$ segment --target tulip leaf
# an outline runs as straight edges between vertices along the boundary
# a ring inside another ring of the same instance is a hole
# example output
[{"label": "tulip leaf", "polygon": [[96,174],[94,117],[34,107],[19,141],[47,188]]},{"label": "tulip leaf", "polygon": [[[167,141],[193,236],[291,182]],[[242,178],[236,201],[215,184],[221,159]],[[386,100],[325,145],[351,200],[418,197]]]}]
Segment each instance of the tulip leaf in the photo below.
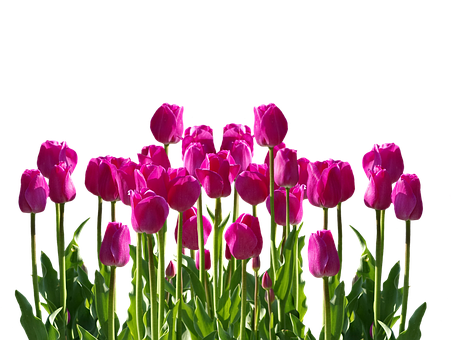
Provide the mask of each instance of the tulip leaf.
[{"label": "tulip leaf", "polygon": [[91,218],[87,218],[84,222],[81,223],[79,227],[75,231],[72,239],[68,245],[65,251],[65,267],[67,271],[70,268],[76,268],[83,265],[83,261],[80,252],[79,246],[77,242],[82,229],[87,222]]},{"label": "tulip leaf", "polygon": [[188,267],[183,264],[182,267],[185,272],[189,275],[191,283],[192,286],[196,295],[196,296],[200,297],[204,304],[205,302],[206,304],[206,295],[205,290],[202,284],[199,279],[198,274],[195,274],[193,270],[189,269],[189,267]]},{"label": "tulip leaf", "polygon": [[287,297],[290,293],[290,289],[292,284],[293,278],[293,261],[292,260],[294,244],[296,241],[295,235],[297,230],[293,229],[290,233],[286,241],[284,248],[284,264],[280,267],[278,272],[276,276],[277,278],[275,283],[274,290],[275,294],[279,300],[286,301]]},{"label": "tulip leaf", "polygon": [[[55,271],[50,260],[43,251],[41,254],[41,262],[43,277],[39,277],[39,290],[41,294],[49,304],[50,301],[54,307],[60,305],[60,292],[59,285],[60,287],[60,282],[57,271]],[[50,312],[52,313],[55,309]]]},{"label": "tulip leaf", "polygon": [[96,338],[86,330],[82,327],[79,325],[77,325],[77,329],[79,336],[80,340],[95,340],[98,338]]},{"label": "tulip leaf", "polygon": [[215,218],[215,214],[211,211],[209,207],[207,205],[206,209],[207,207],[207,211],[212,221],[213,225],[214,225]]},{"label": "tulip leaf", "polygon": [[304,335],[305,327],[303,324],[294,314],[290,313],[289,315],[292,326],[293,333],[294,333],[297,337],[302,338],[306,335]]},{"label": "tulip leaf", "polygon": [[109,312],[108,308],[109,296],[109,288],[105,285],[105,280],[100,272],[96,270],[93,291],[95,299],[95,308],[100,325],[101,329],[100,330],[101,334],[107,337],[108,335],[108,324]]},{"label": "tulip leaf", "polygon": [[195,329],[194,325],[194,321],[193,314],[194,316],[194,311],[187,303],[183,303],[182,306],[182,320],[190,334],[191,340],[198,339],[198,334]]},{"label": "tulip leaf", "polygon": [[196,305],[193,322],[195,330],[198,334],[200,338],[205,338],[213,332],[215,331],[215,325],[212,319],[208,316],[202,303],[198,295],[195,298],[195,305]]},{"label": "tulip leaf", "polygon": [[218,300],[217,305],[217,312],[218,320],[224,327],[224,329],[226,329],[228,325],[228,321],[230,317],[230,308],[231,304],[230,293],[229,289],[226,289],[220,299]]},{"label": "tulip leaf", "polygon": [[382,322],[383,321],[378,320],[378,322],[384,331],[385,333],[385,339],[388,340],[395,340],[395,337],[393,332],[391,328]]},{"label": "tulip leaf", "polygon": [[343,329],[343,326],[347,317],[345,313],[345,309],[347,304],[344,287],[345,287],[344,282],[341,282],[335,290],[334,295],[330,302],[331,314],[331,324],[332,328],[331,330],[333,339],[337,340],[339,339]]},{"label": "tulip leaf", "polygon": [[234,340],[234,339],[229,333],[225,331],[223,326],[220,320],[218,319],[217,318],[218,325],[217,329],[217,333],[219,337],[220,340]]},{"label": "tulip leaf", "polygon": [[[136,309],[136,288],[137,274],[135,269],[131,283],[132,283],[132,291],[129,293],[130,305],[128,309],[128,319],[126,322],[132,336],[134,340],[143,340],[138,338],[137,320]],[[146,304],[144,300],[145,298],[142,294],[142,310],[144,311],[146,307]],[[140,286],[141,291],[143,292],[144,282],[142,279]]]},{"label": "tulip leaf", "polygon": [[22,326],[26,333],[29,340],[48,340],[48,335],[45,326],[42,321],[33,314],[33,311],[31,306],[27,299],[18,291],[16,289],[15,295],[21,310],[21,316],[20,321]]},{"label": "tulip leaf", "polygon": [[398,286],[400,274],[400,265],[398,261],[392,268],[389,274],[388,278],[383,284],[383,289],[381,293],[381,320],[387,325],[391,327],[394,325],[390,324],[395,313],[399,308],[401,304],[402,293]]},{"label": "tulip leaf", "polygon": [[411,317],[408,323],[408,327],[405,331],[401,333],[397,339],[398,340],[419,340],[421,337],[420,325],[423,317],[425,313],[427,307],[426,303],[423,303],[422,305],[418,307]]},{"label": "tulip leaf", "polygon": [[307,332],[305,335],[304,340],[316,340],[314,336],[313,336],[311,331],[309,328]]},{"label": "tulip leaf", "polygon": [[[303,268],[303,260],[301,255],[305,244],[305,236],[303,236],[298,238],[298,254],[297,265],[299,272],[299,288],[298,307],[297,312],[298,310],[300,322],[301,320],[302,322],[308,308],[306,302],[307,298],[304,292],[305,282],[302,278]],[[298,235],[303,224],[301,224],[300,228],[297,233]],[[293,293],[294,298],[297,299],[295,296],[295,290]]]},{"label": "tulip leaf", "polygon": [[222,234],[222,232],[227,224],[229,220],[231,213],[229,213],[226,218],[222,221],[221,222],[218,227],[218,231],[221,236]]},{"label": "tulip leaf", "polygon": [[375,280],[375,261],[367,246],[365,239],[362,236],[356,229],[351,226],[351,228],[356,234],[361,245],[363,251],[360,260],[360,265],[357,271],[357,275],[362,277],[367,278],[373,281]]},{"label": "tulip leaf", "polygon": [[229,324],[233,324],[238,321],[241,315],[241,292],[240,285],[237,285],[232,291],[231,301],[230,310],[230,319]]}]

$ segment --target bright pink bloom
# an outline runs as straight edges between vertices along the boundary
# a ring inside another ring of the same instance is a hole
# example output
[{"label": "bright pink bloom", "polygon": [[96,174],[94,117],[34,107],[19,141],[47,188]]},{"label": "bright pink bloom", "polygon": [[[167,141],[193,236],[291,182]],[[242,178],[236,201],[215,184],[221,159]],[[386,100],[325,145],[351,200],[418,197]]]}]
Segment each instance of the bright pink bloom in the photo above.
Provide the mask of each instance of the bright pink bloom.
[{"label": "bright pink bloom", "polygon": [[376,166],[373,170],[369,170],[370,175],[369,178],[369,184],[365,193],[364,197],[364,201],[367,206],[373,209],[380,210],[384,210],[388,208],[391,203],[392,187],[391,180],[389,174],[386,169]]},{"label": "bright pink bloom", "polygon": [[246,259],[251,257],[255,257],[260,255],[263,245],[263,241],[258,218],[248,214],[243,214],[238,217],[238,219],[227,228],[224,237],[232,255],[236,258],[240,260]]},{"label": "bright pink bloom", "polygon": [[225,126],[223,130],[223,137],[221,146],[219,150],[226,150],[231,151],[236,140],[237,141],[245,141],[252,153],[253,151],[253,137],[251,133],[251,129],[248,126],[240,124],[233,124],[233,123]]},{"label": "bright pink bloom", "polygon": [[374,170],[375,166],[379,166],[386,170],[389,174],[392,184],[396,182],[400,177],[404,169],[404,165],[400,149],[398,146],[393,143],[387,143],[380,146],[377,144],[374,145],[373,149],[364,155],[362,163],[363,168],[368,178],[372,175],[370,174],[369,170]]},{"label": "bright pink bloom", "polygon": [[[197,225],[198,221],[197,216],[197,210],[194,206],[184,212],[183,215],[182,240],[182,245],[188,249],[197,250],[199,249],[198,242],[198,232]],[[210,221],[204,216],[202,216],[203,224],[203,232],[204,244],[206,244],[208,238],[212,230],[212,226]],[[179,216],[178,219],[175,230],[175,240],[177,240],[177,232],[178,230]]]},{"label": "bright pink bloom", "polygon": [[325,276],[327,277],[336,275],[340,269],[340,262],[333,238],[330,230],[321,230],[316,233],[312,233],[309,240],[308,251],[309,270],[313,276],[320,278]]},{"label": "bright pink bloom", "polygon": [[130,159],[119,158],[107,156],[107,157],[101,159],[99,167],[98,188],[98,192],[100,197],[105,201],[116,201],[120,200],[118,183],[117,178],[118,177],[117,173],[118,169],[130,161]]},{"label": "bright pink bloom", "polygon": [[259,146],[264,146],[273,147],[283,142],[288,130],[288,124],[286,118],[278,107],[274,104],[270,104],[266,105],[262,105],[254,109],[254,134],[256,141]]},{"label": "bright pink bloom", "polygon": [[39,170],[25,170],[21,177],[21,184],[19,196],[19,206],[22,212],[27,213],[39,213],[45,210],[47,199],[49,195],[49,188],[47,183],[44,177]]},{"label": "bright pink bloom", "polygon": [[[204,250],[204,266],[206,271],[207,271],[211,269],[211,258],[209,250],[205,249]],[[199,252],[197,249],[196,257],[197,261],[196,259],[195,264],[198,271],[199,269],[200,263],[199,259],[200,257]]]},{"label": "bright pink bloom", "polygon": [[169,170],[170,180],[168,187],[168,197],[167,201],[171,208],[179,212],[183,212],[192,207],[196,202],[199,196],[201,191],[199,182],[192,176],[188,175],[184,176],[178,176],[172,179]]},{"label": "bright pink bloom", "polygon": [[348,162],[343,162],[338,160],[334,161],[330,159],[328,162],[337,164],[338,168],[340,169],[341,183],[341,197],[340,202],[343,202],[350,198],[354,194],[355,190],[355,182],[354,177],[351,166]]},{"label": "bright pink bloom", "polygon": [[150,128],[152,133],[157,141],[164,144],[173,144],[178,143],[181,139],[183,131],[183,107],[178,106],[173,104],[172,105],[165,103],[157,109],[152,118],[150,124]]},{"label": "bright pink bloom", "polygon": [[109,222],[100,248],[100,252],[99,256],[100,260],[104,265],[109,266],[123,267],[127,264],[130,258],[129,247],[131,241],[128,227],[119,222]]},{"label": "bright pink bloom", "polygon": [[403,174],[397,182],[392,192],[392,202],[394,206],[395,213],[397,218],[403,220],[417,220],[422,216],[423,207],[421,195],[419,178],[414,174]]},{"label": "bright pink bloom", "polygon": [[146,146],[142,148],[141,153],[138,154],[139,165],[147,164],[151,163],[156,165],[160,165],[166,169],[170,168],[170,162],[168,156],[165,151],[165,150],[162,146],[150,145],[151,146]]},{"label": "bright pink bloom", "polygon": [[[290,189],[289,194],[289,221],[291,225],[298,225],[301,221],[303,217],[303,208],[302,203],[304,199],[304,185],[298,185]],[[287,201],[286,200],[286,190],[284,187],[280,187],[280,188],[274,191],[274,202],[275,218],[275,222],[279,225],[285,226],[286,224]],[[266,207],[271,215],[270,196],[268,196],[266,202]]]},{"label": "bright pink bloom", "polygon": [[269,195],[269,182],[268,177],[269,177],[267,165],[265,164],[261,165],[253,164],[251,163],[247,170],[239,174],[235,182],[235,187],[240,197],[246,202],[252,205],[257,205],[265,201],[265,200]]},{"label": "bright pink bloom", "polygon": [[61,162],[57,165],[55,165],[53,170],[50,174],[49,179],[49,196],[51,200],[55,203],[65,203],[71,201],[75,198],[76,194],[76,190],[71,177],[71,166],[67,166],[66,162]]},{"label": "bright pink bloom", "polygon": [[[297,160],[299,176],[298,184],[302,184],[306,186],[307,185],[308,177],[308,168],[309,160],[305,158],[301,158]],[[304,199],[307,199],[307,190],[305,187],[304,194]]]},{"label": "bright pink bloom", "polygon": [[340,202],[341,196],[341,174],[338,165],[329,161],[320,162],[318,161],[313,163],[312,162],[308,163],[308,169],[307,196],[310,203],[315,206],[326,208],[333,208]]},{"label": "bright pink bloom", "polygon": [[98,158],[93,158],[90,160],[86,169],[85,178],[85,185],[88,191],[92,193],[93,195],[98,196],[99,196],[98,185],[99,173],[99,169],[102,158],[103,159],[107,157],[96,157]]},{"label": "bright pink bloom", "polygon": [[67,146],[66,142],[61,143],[54,141],[50,141],[48,140],[41,145],[37,161],[37,165],[44,177],[49,178],[52,171],[53,173],[54,166],[64,161],[72,173],[76,167],[78,158],[76,152]]},{"label": "bright pink bloom", "polygon": [[[274,145],[273,152],[273,160],[276,156],[278,151],[282,149],[286,148],[286,144],[283,142],[279,144],[275,146]],[[269,166],[269,149],[266,153],[264,163],[268,165],[266,166]]]},{"label": "bright pink bloom", "polygon": [[196,126],[187,128],[184,133],[184,137],[182,143],[182,156],[184,157],[185,152],[188,147],[192,143],[200,143],[205,153],[217,153],[214,146],[213,135],[213,130],[209,126],[203,125],[199,125],[201,126]]},{"label": "bright pink bloom", "polygon": [[206,155],[205,151],[201,143],[197,142],[190,143],[185,151],[183,158],[184,166],[190,175],[196,177],[196,169],[200,168],[202,164],[205,159]]},{"label": "bright pink bloom", "polygon": [[139,165],[132,161],[128,160],[128,161],[122,164],[117,170],[117,181],[119,193],[119,197],[122,202],[126,205],[130,205],[130,198],[128,194],[130,190],[135,190],[136,188],[135,178],[134,173],[135,175],[135,170],[139,169]]},{"label": "bright pink bloom", "polygon": [[168,195],[168,191],[169,177],[168,172],[161,166],[150,163],[148,164],[143,164],[139,170],[135,170],[134,176],[136,185],[136,189],[139,190],[143,188],[147,188],[151,190],[156,194],[166,199],[167,199]]},{"label": "bright pink bloom", "polygon": [[297,184],[299,178],[297,158],[297,151],[292,149],[285,148],[278,150],[278,151],[275,157],[274,166],[274,179],[276,184],[281,187],[291,188]]},{"label": "bright pink bloom", "polygon": [[223,150],[215,154],[207,154],[205,159],[202,163],[200,168],[196,170],[196,176],[207,194],[211,198],[228,197],[231,192],[231,184],[238,173],[240,167],[233,159],[230,155],[229,151]]},{"label": "bright pink bloom", "polygon": [[130,191],[131,206],[132,210],[131,219],[133,229],[137,232],[151,234],[158,232],[163,226],[169,214],[169,207],[165,199],[146,188],[139,190]]}]

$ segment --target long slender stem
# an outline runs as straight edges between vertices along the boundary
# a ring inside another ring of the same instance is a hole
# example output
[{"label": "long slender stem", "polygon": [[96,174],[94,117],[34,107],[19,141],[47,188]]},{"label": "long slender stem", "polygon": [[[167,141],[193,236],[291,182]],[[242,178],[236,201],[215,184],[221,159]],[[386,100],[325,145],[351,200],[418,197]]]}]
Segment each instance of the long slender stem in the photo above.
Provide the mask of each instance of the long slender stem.
[{"label": "long slender stem", "polygon": [[116,201],[111,201],[111,222],[115,222],[116,220],[116,212],[115,214]]},{"label": "long slender stem", "polygon": [[237,188],[234,188],[233,199],[234,197],[233,204],[233,211],[232,222],[235,222],[238,217],[239,213],[239,195],[236,189]]},{"label": "long slender stem", "polygon": [[324,324],[325,330],[324,332],[325,336],[325,340],[331,340],[331,324],[330,303],[330,298],[328,282],[328,277],[323,276],[323,281],[324,302],[325,310],[325,326]]},{"label": "long slender stem", "polygon": [[406,225],[405,250],[405,266],[404,281],[403,290],[402,305],[400,325],[399,329],[399,333],[403,332],[405,329],[407,310],[408,299],[409,291],[409,282],[410,260],[410,249],[411,235],[410,220],[406,220]]},{"label": "long slender stem", "polygon": [[[162,335],[161,332],[164,320],[165,308],[165,251],[164,236],[163,227],[157,235],[159,254],[158,263],[158,276],[157,280],[158,284],[158,296],[159,300],[158,311],[158,319],[159,337]],[[167,223],[165,220],[165,226]]]},{"label": "long slender stem", "polygon": [[213,265],[213,295],[214,311],[217,311],[217,302],[219,298],[219,253],[220,249],[219,240],[219,225],[221,222],[221,199],[216,197],[215,213],[215,217],[213,233],[213,260],[214,258]]},{"label": "long slender stem", "polygon": [[378,338],[378,328],[379,330],[378,320],[380,320],[381,300],[381,280],[382,274],[383,252],[383,241],[384,237],[383,232],[383,223],[381,222],[382,210],[376,210],[376,225],[377,229],[376,248],[375,274],[374,302],[373,311],[374,309],[374,333],[374,339],[377,340]]},{"label": "long slender stem", "polygon": [[269,316],[268,320],[269,340],[274,340],[276,339],[273,326],[273,320],[272,305],[273,301],[271,301],[271,297],[270,290],[267,290],[266,293],[267,297],[268,311],[268,316]]},{"label": "long slender stem", "polygon": [[67,315],[66,298],[66,276],[65,259],[65,255],[64,224],[64,211],[65,203],[60,203],[59,206],[60,206],[59,236],[59,264],[60,286],[60,300],[62,308],[61,312],[63,316],[62,324],[60,329],[60,333],[63,339],[65,339],[66,325],[67,320],[66,313]]},{"label": "long slender stem", "polygon": [[259,318],[259,297],[258,299],[259,291],[259,279],[258,270],[256,270],[255,273],[255,282],[254,301],[254,306],[253,321],[253,325],[254,339],[257,339],[258,328]]},{"label": "long slender stem", "polygon": [[203,228],[202,211],[203,207],[202,200],[202,194],[201,191],[197,202],[197,226],[198,236],[199,258],[199,278],[201,283],[203,284],[205,279],[204,260],[204,239]]},{"label": "long slender stem", "polygon": [[328,230],[328,208],[325,208],[324,206],[323,211],[323,228],[324,230]]},{"label": "long slender stem", "polygon": [[338,255],[340,262],[340,270],[337,275],[338,282],[340,280],[342,268],[343,258],[342,251],[343,243],[342,236],[343,238],[342,223],[342,219],[341,202],[339,202],[337,206],[337,214],[338,234],[338,250],[337,248]]},{"label": "long slender stem", "polygon": [[240,340],[244,340],[245,339],[245,335],[246,313],[246,309],[247,287],[247,277],[246,272],[247,260],[245,259],[241,261],[242,269],[242,281],[241,302],[241,309],[240,330]]},{"label": "long slender stem", "polygon": [[182,302],[183,304],[182,297],[182,237],[183,217],[183,213],[179,211],[179,218],[177,238],[177,264],[176,287],[176,300],[179,304],[177,314],[176,328],[175,330],[177,334],[177,339],[181,339],[182,335],[182,325],[181,321],[182,317]]},{"label": "long slender stem", "polygon": [[36,213],[31,213],[31,245],[32,267],[32,272],[33,286],[35,306],[36,314],[37,318],[41,319],[41,312],[39,299],[38,284],[37,266],[36,251],[36,238],[35,217]]},{"label": "long slender stem", "polygon": [[155,273],[153,246],[152,234],[147,234],[148,246],[149,262],[148,260],[149,268],[150,293],[151,307],[151,324],[152,340],[159,339],[158,329],[157,310],[157,285]]},{"label": "long slender stem", "polygon": [[294,278],[295,300],[295,307],[297,311],[299,310],[299,306],[300,284],[300,266],[298,252],[299,254],[298,236],[297,227],[295,224],[293,227],[297,240],[294,243]]},{"label": "long slender stem", "polygon": [[102,267],[102,264],[100,260],[100,249],[102,241],[102,231],[101,233],[102,226],[101,228],[102,222],[102,206],[103,201],[100,195],[96,198],[98,199],[97,224],[97,257],[99,265],[99,269],[103,268]]},{"label": "long slender stem", "polygon": [[143,301],[142,296],[143,296],[142,289],[142,237],[141,233],[137,233],[136,261],[136,287],[135,291],[136,297],[136,321],[137,333],[138,339],[143,339],[144,332],[143,321],[142,323],[143,317],[143,310],[142,305]]},{"label": "long slender stem", "polygon": [[108,326],[108,339],[111,340],[115,340],[115,292],[116,270],[116,266],[111,266],[110,274],[109,293],[108,310],[109,314],[108,321],[109,325]]},{"label": "long slender stem", "polygon": [[273,274],[271,277],[273,285],[274,286],[276,279],[277,262],[276,245],[275,238],[276,240],[276,226],[274,210],[274,148],[269,146],[269,173],[270,195],[270,206],[271,224],[271,228],[270,232],[271,236],[270,251],[271,266],[273,269]]}]

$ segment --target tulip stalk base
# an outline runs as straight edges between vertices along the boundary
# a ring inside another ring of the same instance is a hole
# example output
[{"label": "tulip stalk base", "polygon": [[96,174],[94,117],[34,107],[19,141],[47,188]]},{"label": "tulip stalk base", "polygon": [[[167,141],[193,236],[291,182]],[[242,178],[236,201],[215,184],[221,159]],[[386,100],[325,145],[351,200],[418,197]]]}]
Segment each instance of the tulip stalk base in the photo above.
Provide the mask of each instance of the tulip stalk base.
[{"label": "tulip stalk base", "polygon": [[32,267],[32,272],[33,286],[35,306],[36,314],[37,318],[41,319],[41,312],[39,299],[38,284],[37,266],[36,255],[36,238],[35,217],[36,219],[35,213],[31,213],[31,245]]},{"label": "tulip stalk base", "polygon": [[151,313],[151,325],[152,339],[154,340],[159,338],[158,330],[157,309],[157,284],[155,274],[154,259],[152,234],[147,234],[148,247],[148,251],[149,277],[150,293]]},{"label": "tulip stalk base", "polygon": [[324,328],[325,340],[331,340],[331,320],[330,299],[330,295],[329,290],[328,277],[323,277],[323,282],[324,304]]},{"label": "tulip stalk base", "polygon": [[109,293],[108,311],[109,315],[108,320],[108,340],[115,340],[116,336],[115,329],[115,292],[116,270],[116,266],[111,266],[110,274]]},{"label": "tulip stalk base", "polygon": [[240,340],[245,340],[245,334],[246,332],[245,328],[246,320],[246,310],[247,288],[247,273],[246,275],[247,260],[243,260],[241,261],[242,269],[242,277],[241,281],[242,286],[241,295],[241,309],[240,330]]},{"label": "tulip stalk base", "polygon": [[404,282],[403,289],[402,306],[400,324],[399,329],[399,333],[402,333],[405,329],[407,311],[407,307],[409,291],[409,282],[410,260],[410,244],[411,236],[410,220],[406,220],[406,225],[405,250],[405,265]]},{"label": "tulip stalk base", "polygon": [[374,315],[373,332],[375,340],[379,339],[379,330],[380,326],[377,321],[380,320],[381,308],[381,289],[382,267],[383,262],[384,242],[384,222],[385,210],[376,210],[376,224],[377,228],[376,249],[375,274],[374,301],[374,307],[373,305]]},{"label": "tulip stalk base", "polygon": [[62,308],[62,324],[59,330],[60,333],[65,339],[66,325],[67,320],[66,315],[67,311],[66,302],[66,279],[65,256],[65,251],[64,228],[64,211],[65,203],[59,203],[59,227],[58,244],[59,266],[60,288],[60,301]]},{"label": "tulip stalk base", "polygon": [[277,267],[278,257],[277,259],[276,241],[275,243],[276,235],[276,226],[274,210],[274,148],[269,146],[269,173],[270,195],[270,210],[271,220],[270,237],[271,235],[270,252],[271,266],[273,270],[273,274],[271,277],[274,286],[276,279]]},{"label": "tulip stalk base", "polygon": [[143,339],[144,329],[142,322],[143,317],[142,300],[142,291],[141,287],[142,279],[142,269],[141,271],[142,265],[142,234],[137,232],[136,262],[136,285],[135,289],[136,299],[136,325],[138,334],[137,335],[139,339]]}]

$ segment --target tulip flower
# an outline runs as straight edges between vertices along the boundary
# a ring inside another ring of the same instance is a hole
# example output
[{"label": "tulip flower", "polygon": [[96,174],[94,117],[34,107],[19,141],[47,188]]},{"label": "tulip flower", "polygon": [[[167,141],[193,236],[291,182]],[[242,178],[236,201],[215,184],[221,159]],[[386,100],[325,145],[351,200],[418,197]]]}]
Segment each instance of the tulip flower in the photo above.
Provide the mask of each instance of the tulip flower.
[{"label": "tulip flower", "polygon": [[[278,151],[282,149],[286,148],[286,144],[283,142],[279,144],[275,146],[274,145],[273,152],[273,160],[276,156]],[[270,162],[269,157],[270,159],[270,153],[268,150],[265,157],[264,163],[269,167]]]},{"label": "tulip flower", "polygon": [[224,127],[223,132],[223,137],[221,146],[219,150],[226,150],[231,151],[235,142],[238,141],[245,141],[249,148],[252,153],[253,151],[253,137],[251,133],[251,129],[248,126],[240,124],[229,124]]},{"label": "tulip flower", "polygon": [[286,119],[281,110],[273,103],[267,105],[263,105],[254,108],[254,136],[258,145],[263,146],[273,147],[283,142],[288,130],[288,124]]},{"label": "tulip flower", "polygon": [[54,166],[54,170],[50,173],[49,180],[49,196],[51,200],[55,203],[65,203],[71,201],[75,198],[76,194],[76,190],[70,175],[71,173],[71,166],[67,166],[66,162],[60,162],[59,164]]},{"label": "tulip flower", "polygon": [[307,196],[310,203],[315,206],[325,208],[333,208],[340,202],[341,196],[341,174],[338,165],[329,161],[318,162],[310,162],[308,165],[308,169]]},{"label": "tulip flower", "polygon": [[[210,253],[208,249],[205,249],[204,252],[204,269],[207,271],[211,269],[211,258]],[[195,263],[198,270],[200,269],[200,266],[199,261],[196,261]],[[199,259],[200,257],[199,252],[197,249],[196,258]]]},{"label": "tulip flower", "polygon": [[148,163],[141,166],[139,170],[135,170],[134,175],[135,182],[137,191],[143,188],[147,188],[151,190],[156,194],[166,199],[168,195],[168,190],[169,176],[167,171],[161,166]]},{"label": "tulip flower", "polygon": [[142,148],[141,153],[138,154],[139,165],[147,164],[151,163],[156,165],[160,165],[166,169],[170,168],[170,162],[167,154],[163,146],[149,145],[151,146],[146,146]]},{"label": "tulip flower", "polygon": [[173,179],[169,172],[170,177],[170,181],[168,185],[168,197],[167,201],[171,208],[179,212],[183,212],[187,210],[193,206],[196,202],[200,194],[200,185],[196,179],[192,176],[188,175],[184,176],[178,176]]},{"label": "tulip flower", "polygon": [[265,201],[269,194],[269,184],[268,169],[266,165],[251,164],[246,171],[239,174],[235,182],[235,187],[240,197],[246,202],[254,206],[259,204]]},{"label": "tulip flower", "polygon": [[183,158],[184,166],[190,175],[196,177],[196,169],[200,168],[202,163],[205,159],[206,155],[205,151],[201,143],[196,142],[194,143],[190,143],[187,148],[184,154]]},{"label": "tulip flower", "polygon": [[334,241],[330,230],[321,230],[316,233],[312,233],[309,240],[308,251],[309,269],[312,275],[318,278],[325,276],[329,277],[337,274],[340,267],[340,263]]},{"label": "tulip flower", "polygon": [[268,290],[272,288],[272,281],[268,273],[269,272],[265,272],[262,278],[262,287],[266,290]]},{"label": "tulip flower", "polygon": [[109,222],[105,232],[100,251],[100,259],[102,263],[108,266],[112,266],[121,267],[125,266],[128,262],[130,258],[129,251],[130,239],[130,235],[128,227],[119,222]]},{"label": "tulip flower", "polygon": [[423,208],[421,195],[419,178],[414,174],[403,174],[397,182],[392,192],[391,197],[395,212],[397,218],[404,221],[411,220],[417,220],[421,217]]},{"label": "tulip flower", "polygon": [[238,219],[227,228],[224,237],[227,244],[233,257],[240,260],[249,259],[247,258],[259,256],[263,245],[263,241],[258,218],[248,214],[243,214],[238,217]]},{"label": "tulip flower", "polygon": [[117,177],[118,177],[117,173],[119,168],[128,163],[130,159],[119,158],[107,156],[107,157],[101,159],[99,167],[98,176],[98,191],[99,195],[104,201],[111,202],[120,200],[119,190]]},{"label": "tulip flower", "polygon": [[196,126],[187,128],[184,133],[184,137],[182,143],[182,156],[184,157],[185,152],[191,143],[200,143],[204,150],[205,154],[210,153],[217,153],[214,146],[213,135],[213,130],[209,126],[203,125],[199,125],[201,126]]},{"label": "tulip flower", "polygon": [[396,182],[400,177],[404,169],[404,165],[402,155],[399,147],[393,143],[387,143],[380,146],[377,144],[374,145],[373,149],[364,155],[362,162],[363,168],[368,178],[370,178],[371,174],[369,170],[373,170],[377,165],[385,169],[389,175],[392,184]]},{"label": "tulip flower", "polygon": [[163,197],[156,195],[153,191],[146,188],[139,190],[131,190],[130,193],[132,213],[131,218],[133,229],[138,233],[143,233],[152,234],[158,232],[163,226],[169,214],[169,208],[167,202]]},{"label": "tulip flower", "polygon": [[137,189],[135,181],[135,170],[139,169],[139,165],[134,162],[129,160],[121,165],[117,170],[117,183],[119,191],[119,197],[123,204],[130,206],[130,200],[129,191]]},{"label": "tulip flower", "polygon": [[386,169],[377,166],[372,170],[368,170],[370,175],[370,179],[369,184],[364,196],[364,201],[366,206],[373,209],[380,210],[385,210],[390,206],[391,202],[392,186],[390,176]]},{"label": "tulip flower", "polygon": [[231,184],[238,173],[240,166],[236,164],[233,158],[232,158],[227,150],[223,150],[215,154],[207,154],[205,159],[202,163],[200,169],[196,169],[196,176],[207,194],[211,198],[217,198],[230,196],[231,190]]},{"label": "tulip flower", "polygon": [[[188,249],[197,250],[199,249],[198,242],[197,217],[197,209],[194,207],[192,207],[183,213],[182,245]],[[206,244],[208,237],[212,230],[212,226],[210,221],[204,216],[202,216],[203,220],[203,228],[204,244]],[[177,240],[177,235],[178,229],[179,219],[178,219],[175,230],[175,240]]]},{"label": "tulip flower", "polygon": [[72,173],[76,167],[78,158],[76,152],[67,146],[66,142],[58,143],[60,142],[52,141],[48,140],[41,145],[37,160],[37,165],[44,177],[49,178],[54,169],[54,166],[61,162],[65,162],[70,169],[70,173]]},{"label": "tulip flower", "polygon": [[21,177],[21,184],[19,196],[19,206],[21,211],[25,213],[39,213],[44,211],[46,206],[46,202],[49,195],[49,188],[47,183],[44,177],[39,170],[25,170]]},{"label": "tulip flower", "polygon": [[351,166],[348,162],[343,162],[338,160],[336,161],[330,159],[327,162],[336,164],[340,170],[341,182],[341,195],[340,202],[344,202],[352,196],[355,190],[355,184],[354,177]]},{"label": "tulip flower", "polygon": [[169,280],[176,276],[176,270],[177,272],[176,265],[171,259],[167,267],[165,272],[166,274],[167,279]]},{"label": "tulip flower", "polygon": [[[303,217],[303,209],[302,204],[304,197],[304,185],[298,185],[290,189],[289,196],[289,216],[291,225],[296,225],[300,223]],[[286,211],[287,207],[286,202],[286,189],[282,187],[274,191],[274,207],[275,211],[274,214],[275,222],[279,225],[286,226]],[[267,209],[271,215],[270,206],[270,197],[267,197],[266,204]]]},{"label": "tulip flower", "polygon": [[166,145],[178,143],[182,139],[183,127],[183,108],[173,104],[172,105],[165,103],[157,109],[152,118],[150,122],[150,128],[152,133],[157,141]]},{"label": "tulip flower", "polygon": [[[303,157],[297,160],[299,177],[298,182],[298,184],[302,184],[306,186],[307,185],[308,177],[308,168],[309,160]],[[304,199],[307,199],[307,189],[305,186],[304,195]]]},{"label": "tulip flower", "polygon": [[275,157],[274,166],[274,180],[277,185],[281,187],[290,188],[294,186],[298,183],[299,175],[298,170],[297,155],[297,151],[287,148],[283,148],[278,151]]}]

